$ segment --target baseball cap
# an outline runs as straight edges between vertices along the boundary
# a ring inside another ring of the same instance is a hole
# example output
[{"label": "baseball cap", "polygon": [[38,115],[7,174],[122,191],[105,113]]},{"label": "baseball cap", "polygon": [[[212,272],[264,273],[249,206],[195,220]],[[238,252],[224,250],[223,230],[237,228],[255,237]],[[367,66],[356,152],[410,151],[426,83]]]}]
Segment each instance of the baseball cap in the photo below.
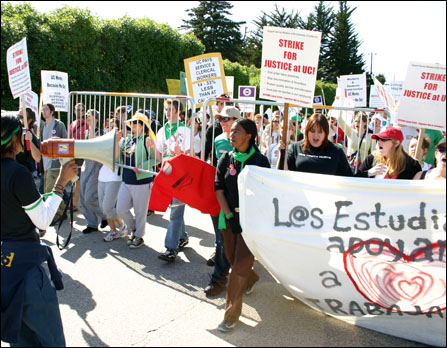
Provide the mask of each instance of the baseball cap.
[{"label": "baseball cap", "polygon": [[370,137],[373,139],[381,138],[382,139],[395,139],[401,142],[402,142],[404,138],[402,131],[398,128],[390,126],[386,127],[384,131],[380,132],[381,133],[374,134]]},{"label": "baseball cap", "polygon": [[302,121],[302,117],[297,114],[294,114],[290,119],[290,121],[297,121],[299,123],[303,122]]},{"label": "baseball cap", "polygon": [[445,145],[446,143],[446,138],[445,137],[441,139],[436,146],[437,147],[439,147],[441,145]]},{"label": "baseball cap", "polygon": [[216,113],[216,116],[219,116],[233,118],[237,119],[241,118],[241,115],[239,110],[233,106],[225,106],[220,113]]}]

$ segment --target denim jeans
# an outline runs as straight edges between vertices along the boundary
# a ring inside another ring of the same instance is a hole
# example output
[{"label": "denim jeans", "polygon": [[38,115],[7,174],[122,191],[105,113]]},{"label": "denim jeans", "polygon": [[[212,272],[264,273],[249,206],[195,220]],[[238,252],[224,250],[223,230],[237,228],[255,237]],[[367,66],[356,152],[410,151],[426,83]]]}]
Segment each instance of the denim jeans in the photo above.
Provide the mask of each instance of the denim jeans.
[{"label": "denim jeans", "polygon": [[25,282],[25,294],[22,318],[22,327],[20,332],[18,341],[15,343],[11,343],[11,347],[65,347],[65,340],[56,292],[49,279],[43,267],[39,265],[32,269],[27,276]]},{"label": "denim jeans", "polygon": [[216,239],[216,244],[215,263],[214,270],[211,278],[211,282],[216,283],[221,283],[228,274],[230,269],[230,264],[227,259],[225,253],[224,245],[224,241],[222,231],[218,227],[218,223],[219,217],[211,216],[215,233]]},{"label": "denim jeans", "polygon": [[185,230],[184,217],[185,203],[182,202],[174,198],[171,203],[170,220],[168,226],[167,233],[165,239],[165,247],[168,249],[172,249],[177,255],[178,249],[178,244],[180,239],[187,239],[188,235]]}]

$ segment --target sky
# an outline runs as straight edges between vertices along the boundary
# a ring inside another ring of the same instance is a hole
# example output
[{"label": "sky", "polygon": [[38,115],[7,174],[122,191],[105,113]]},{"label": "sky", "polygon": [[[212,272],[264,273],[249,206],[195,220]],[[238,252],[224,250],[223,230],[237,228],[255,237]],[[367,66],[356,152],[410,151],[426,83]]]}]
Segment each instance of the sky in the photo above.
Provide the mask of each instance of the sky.
[{"label": "sky", "polygon": [[[366,71],[370,72],[372,56],[372,71],[375,75],[384,74],[387,82],[396,81],[404,81],[409,63],[414,62],[446,64],[446,1],[411,1],[407,2],[393,1],[349,1],[348,5],[356,8],[352,16],[352,21],[362,43],[359,51],[364,54],[365,66]],[[72,7],[88,8],[92,14],[105,19],[113,19],[120,18],[126,14],[130,17],[137,18],[147,17],[159,23],[166,23],[175,29],[183,24],[182,20],[188,18],[186,10],[197,6],[199,1],[111,1],[106,3],[101,1],[28,1],[39,12],[47,13],[66,4]],[[273,12],[276,4],[287,11],[298,11],[304,20],[312,11],[319,1],[264,1],[260,2],[244,1],[230,1],[234,7],[230,10],[232,14],[229,18],[235,21],[247,21],[241,28],[242,32],[254,29],[253,20],[262,15],[262,11],[269,13]],[[338,1],[327,1],[328,5],[338,11]],[[23,1],[9,1],[14,5]]]}]

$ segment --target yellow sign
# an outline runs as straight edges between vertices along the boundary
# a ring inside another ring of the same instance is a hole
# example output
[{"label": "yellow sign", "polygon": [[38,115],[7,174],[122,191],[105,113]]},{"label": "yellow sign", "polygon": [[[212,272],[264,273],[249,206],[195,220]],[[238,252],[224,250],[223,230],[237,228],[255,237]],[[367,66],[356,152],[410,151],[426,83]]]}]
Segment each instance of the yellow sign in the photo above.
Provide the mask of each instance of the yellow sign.
[{"label": "yellow sign", "polygon": [[201,107],[204,101],[217,96],[223,93],[227,93],[227,88],[225,79],[225,75],[221,53],[209,53],[203,55],[192,57],[184,60],[185,69],[187,80],[189,93],[194,99],[196,103],[196,107]]},{"label": "yellow sign", "polygon": [[168,91],[170,95],[180,95],[180,80],[178,79],[166,79],[167,87],[168,87]]}]

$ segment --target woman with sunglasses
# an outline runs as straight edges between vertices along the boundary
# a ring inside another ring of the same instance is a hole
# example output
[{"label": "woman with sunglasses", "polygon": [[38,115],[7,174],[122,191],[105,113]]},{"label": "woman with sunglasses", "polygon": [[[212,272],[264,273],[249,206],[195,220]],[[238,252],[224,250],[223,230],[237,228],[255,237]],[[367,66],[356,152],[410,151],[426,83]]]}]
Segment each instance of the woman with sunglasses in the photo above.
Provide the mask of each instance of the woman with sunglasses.
[{"label": "woman with sunglasses", "polygon": [[446,180],[446,138],[443,138],[437,145],[435,149],[435,167],[432,168],[426,171],[421,171],[416,174],[414,178],[416,180],[422,179],[437,180]]},{"label": "woman with sunglasses", "polygon": [[379,177],[384,176],[384,179],[404,179],[411,180],[421,169],[419,162],[412,158],[409,154],[404,151],[402,144],[404,137],[402,132],[399,128],[393,127],[386,127],[384,131],[376,134],[373,134],[371,138],[377,140],[377,150],[367,157],[360,167],[357,176],[364,177]]}]

